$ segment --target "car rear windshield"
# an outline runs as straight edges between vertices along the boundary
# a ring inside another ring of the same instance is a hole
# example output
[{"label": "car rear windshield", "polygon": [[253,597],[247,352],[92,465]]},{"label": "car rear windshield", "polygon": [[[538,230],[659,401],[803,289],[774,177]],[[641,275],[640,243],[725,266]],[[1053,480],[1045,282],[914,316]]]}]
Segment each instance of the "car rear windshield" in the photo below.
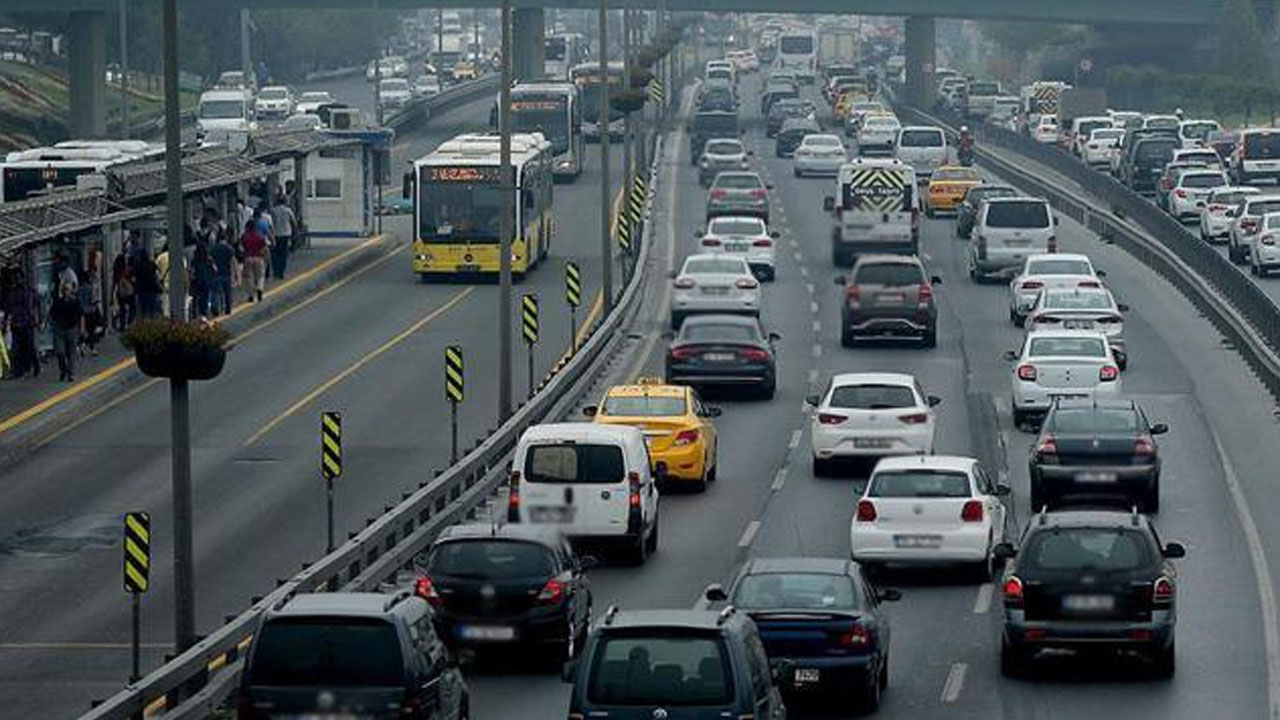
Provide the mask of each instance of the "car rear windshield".
[{"label": "car rear windshield", "polygon": [[964,181],[977,182],[981,181],[981,176],[977,171],[969,168],[943,168],[933,172],[932,179],[938,181]]},{"label": "car rear windshield", "polygon": [[623,417],[662,417],[681,416],[686,414],[686,399],[682,396],[652,396],[614,395],[606,398],[602,410],[602,414]]},{"label": "car rear windshield", "polygon": [[1019,228],[1026,229],[1045,228],[1050,226],[1050,220],[1047,203],[1029,200],[992,203],[988,205],[986,220],[986,226],[996,228]]},{"label": "car rear windshield", "polygon": [[912,470],[875,473],[867,492],[869,497],[894,498],[959,498],[971,496],[969,480],[965,473],[930,470]]},{"label": "car rear windshield", "polygon": [[1085,310],[1102,309],[1109,309],[1111,305],[1110,297],[1104,292],[1078,292],[1074,291],[1062,292],[1056,292],[1050,291],[1045,298],[1044,307],[1052,309]]},{"label": "car rear windshield", "polygon": [[883,116],[872,116],[865,119],[862,126],[867,129],[874,127],[886,129],[896,128],[901,125],[895,118]]},{"label": "car rear windshield", "polygon": [[1229,205],[1237,205],[1247,197],[1258,193],[1242,190],[1234,190],[1225,192],[1216,192],[1211,195],[1211,203]]},{"label": "car rear windshield", "polygon": [[1019,556],[1019,565],[1028,568],[1053,571],[1057,570],[1126,571],[1136,570],[1150,563],[1152,559],[1152,551],[1145,535],[1137,530],[1114,528],[1073,528],[1069,527],[1035,532]]},{"label": "car rear windshield", "polygon": [[1147,163],[1166,162],[1171,159],[1174,151],[1179,146],[1175,140],[1161,138],[1163,139],[1141,141],[1136,148],[1137,159],[1141,162]]},{"label": "car rear windshield", "polygon": [[1094,121],[1083,122],[1079,124],[1078,133],[1083,137],[1088,138],[1093,130],[1101,128],[1109,128],[1112,124],[1110,120],[1098,120]]},{"label": "car rear windshield", "polygon": [[727,648],[720,638],[697,634],[672,632],[663,634],[627,635],[610,635],[598,643],[592,665],[594,670],[588,684],[588,700],[599,706],[659,706],[670,707],[727,705],[735,698],[733,678]]},{"label": "car rear windshield", "polygon": [[910,408],[918,406],[914,392],[910,387],[899,385],[869,384],[839,386],[833,389],[828,405],[834,408],[868,410]]},{"label": "car rear windshield", "polygon": [[1151,117],[1146,120],[1145,127],[1149,129],[1176,129],[1180,121],[1175,117]]},{"label": "car rear windshield", "polygon": [[1275,158],[1280,157],[1280,133],[1249,133],[1244,136],[1244,144],[1243,153],[1244,157],[1249,159],[1264,158]]},{"label": "car rear windshield", "polygon": [[748,272],[745,263],[736,258],[698,258],[689,260],[684,264],[684,274],[744,274]]},{"label": "car rear windshield", "polygon": [[826,135],[809,135],[804,137],[803,143],[807,146],[815,146],[838,147],[842,145],[841,141],[837,137]]},{"label": "car rear windshield", "polygon": [[697,322],[695,323],[685,323],[682,327],[679,338],[681,342],[692,343],[747,343],[760,342],[760,333],[752,326],[739,323],[721,323]]},{"label": "car rear windshield", "polygon": [[621,481],[626,474],[622,449],[614,445],[570,444],[551,444],[531,446],[527,454],[525,472],[528,481],[534,483],[616,483]]},{"label": "car rear windshield", "polygon": [[971,82],[969,88],[969,93],[971,96],[978,95],[986,96],[999,94],[1000,90],[999,84],[995,82]]},{"label": "car rear windshield", "polygon": [[1107,355],[1105,343],[1101,338],[1087,337],[1041,337],[1030,340],[1030,356],[1039,358],[1046,357],[1078,357],[1103,358]]},{"label": "car rear windshield", "polygon": [[1137,412],[1131,408],[1057,408],[1046,421],[1046,428],[1051,431],[1062,433],[1136,433],[1139,428],[1139,417]]},{"label": "car rear windshield", "polygon": [[744,152],[741,143],[737,141],[713,140],[707,143],[705,151],[709,154],[730,155],[742,154]]},{"label": "car rear windshield", "polygon": [[1220,174],[1193,174],[1187,173],[1181,179],[1181,187],[1202,188],[1220,187],[1227,184],[1226,177]]},{"label": "car rear windshield", "polygon": [[709,229],[709,234],[716,235],[760,235],[764,233],[764,226],[762,222],[755,219],[724,218],[712,220]]},{"label": "car rear windshield", "polygon": [[874,285],[905,286],[922,284],[924,280],[922,271],[917,265],[906,263],[869,263],[861,266],[856,270],[855,285]]},{"label": "car rear windshield", "polygon": [[1027,270],[1027,275],[1092,275],[1090,263],[1082,259],[1057,258],[1051,259],[1040,259],[1029,262]]},{"label": "car rear windshield", "polygon": [[1181,131],[1184,137],[1200,140],[1204,140],[1210,133],[1219,129],[1217,123],[1209,121],[1203,122],[1191,122],[1183,124]]},{"label": "car rear windshield", "polygon": [[1273,200],[1264,200],[1253,202],[1247,202],[1244,214],[1252,216],[1260,216],[1268,213],[1280,211],[1280,198]]},{"label": "car rear windshield", "polygon": [[851,579],[845,575],[798,572],[769,572],[746,575],[734,590],[731,600],[734,607],[745,610],[778,608],[795,609],[834,610],[860,609],[860,598]]},{"label": "car rear windshield", "polygon": [[1124,133],[1124,129],[1110,128],[1097,128],[1088,137],[1092,140],[1114,140],[1122,137]]},{"label": "car rear windshield", "polygon": [[899,142],[899,147],[944,147],[944,142],[943,135],[941,130],[929,129],[921,129],[917,130],[905,130],[900,133]]},{"label": "car rear windshield", "polygon": [[694,122],[695,133],[705,135],[719,133],[726,135],[735,135],[739,132],[736,115],[725,115],[703,116],[696,116]]},{"label": "car rear windshield", "polygon": [[764,187],[758,176],[751,174],[722,174],[716,177],[714,184],[714,188],[747,189],[756,189]]},{"label": "car rear windshield", "polygon": [[809,36],[787,36],[781,38],[779,45],[780,51],[785,54],[805,54],[813,52],[813,38]]},{"label": "car rear windshield", "polygon": [[504,580],[531,577],[545,577],[555,574],[555,564],[552,551],[543,545],[528,542],[486,538],[482,539],[445,542],[432,550],[427,563],[428,574],[433,577],[440,576],[460,578]]},{"label": "car rear windshield", "polygon": [[712,68],[707,71],[707,79],[732,79],[732,72],[726,68]]},{"label": "car rear windshield", "polygon": [[377,618],[324,617],[286,618],[267,621],[255,638],[251,670],[251,684],[255,686],[299,687],[401,687],[405,681],[404,665],[396,628],[393,624]]}]

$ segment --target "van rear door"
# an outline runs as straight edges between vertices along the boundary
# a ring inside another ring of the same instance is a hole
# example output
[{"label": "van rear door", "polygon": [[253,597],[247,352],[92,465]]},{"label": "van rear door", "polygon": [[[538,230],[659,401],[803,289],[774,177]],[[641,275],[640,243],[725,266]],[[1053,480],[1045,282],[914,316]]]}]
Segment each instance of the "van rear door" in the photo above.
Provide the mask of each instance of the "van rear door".
[{"label": "van rear door", "polygon": [[629,507],[627,468],[623,448],[616,444],[564,440],[558,442],[535,444],[528,447],[524,460],[521,505],[522,520],[535,524],[559,525],[568,535],[620,535],[626,533]]}]

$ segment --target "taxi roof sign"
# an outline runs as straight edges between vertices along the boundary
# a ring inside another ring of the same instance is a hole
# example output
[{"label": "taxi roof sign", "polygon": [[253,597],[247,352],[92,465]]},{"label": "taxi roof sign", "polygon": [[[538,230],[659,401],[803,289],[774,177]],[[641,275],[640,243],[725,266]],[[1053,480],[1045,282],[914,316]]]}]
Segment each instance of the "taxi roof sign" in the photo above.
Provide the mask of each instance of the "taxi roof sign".
[{"label": "taxi roof sign", "polygon": [[638,385],[663,385],[667,384],[662,378],[651,376],[644,376],[637,378],[636,383]]}]

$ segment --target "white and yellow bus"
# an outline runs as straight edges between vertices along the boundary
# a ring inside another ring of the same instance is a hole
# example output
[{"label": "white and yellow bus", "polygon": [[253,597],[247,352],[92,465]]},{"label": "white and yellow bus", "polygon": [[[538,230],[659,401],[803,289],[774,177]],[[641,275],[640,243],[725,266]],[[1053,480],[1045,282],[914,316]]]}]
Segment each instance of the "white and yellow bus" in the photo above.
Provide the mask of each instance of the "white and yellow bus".
[{"label": "white and yellow bus", "polygon": [[[499,135],[471,133],[460,135],[440,145],[435,151],[415,162],[406,188],[414,193],[414,270],[423,280],[464,275],[497,275],[499,271],[499,249],[502,191],[500,186]],[[552,237],[553,146],[539,133],[512,133],[511,154],[515,187],[512,250],[512,273],[519,279],[547,256]]]}]

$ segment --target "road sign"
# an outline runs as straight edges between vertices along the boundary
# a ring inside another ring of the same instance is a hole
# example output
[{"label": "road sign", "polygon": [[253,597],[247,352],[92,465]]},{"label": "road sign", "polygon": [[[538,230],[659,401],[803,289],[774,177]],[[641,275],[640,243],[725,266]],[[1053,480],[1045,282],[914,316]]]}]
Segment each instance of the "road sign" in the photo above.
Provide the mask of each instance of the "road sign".
[{"label": "road sign", "polygon": [[124,547],[123,560],[124,588],[126,592],[133,594],[147,593],[149,586],[150,547],[149,514],[145,512],[129,512],[124,515]]},{"label": "road sign", "polygon": [[579,307],[581,303],[581,283],[580,270],[576,263],[571,261],[566,264],[566,296],[568,304],[573,308]]},{"label": "road sign", "polygon": [[460,403],[464,400],[464,368],[462,347],[452,345],[446,347],[445,353],[446,399],[453,404]]},{"label": "road sign", "polygon": [[538,300],[535,294],[523,294],[522,299],[522,328],[524,341],[531,345],[537,343],[539,338],[539,317]]},{"label": "road sign", "polygon": [[327,481],[339,478],[342,473],[342,424],[341,413],[332,411],[322,412],[322,429],[321,433],[322,445],[322,451],[321,468],[323,476]]}]

